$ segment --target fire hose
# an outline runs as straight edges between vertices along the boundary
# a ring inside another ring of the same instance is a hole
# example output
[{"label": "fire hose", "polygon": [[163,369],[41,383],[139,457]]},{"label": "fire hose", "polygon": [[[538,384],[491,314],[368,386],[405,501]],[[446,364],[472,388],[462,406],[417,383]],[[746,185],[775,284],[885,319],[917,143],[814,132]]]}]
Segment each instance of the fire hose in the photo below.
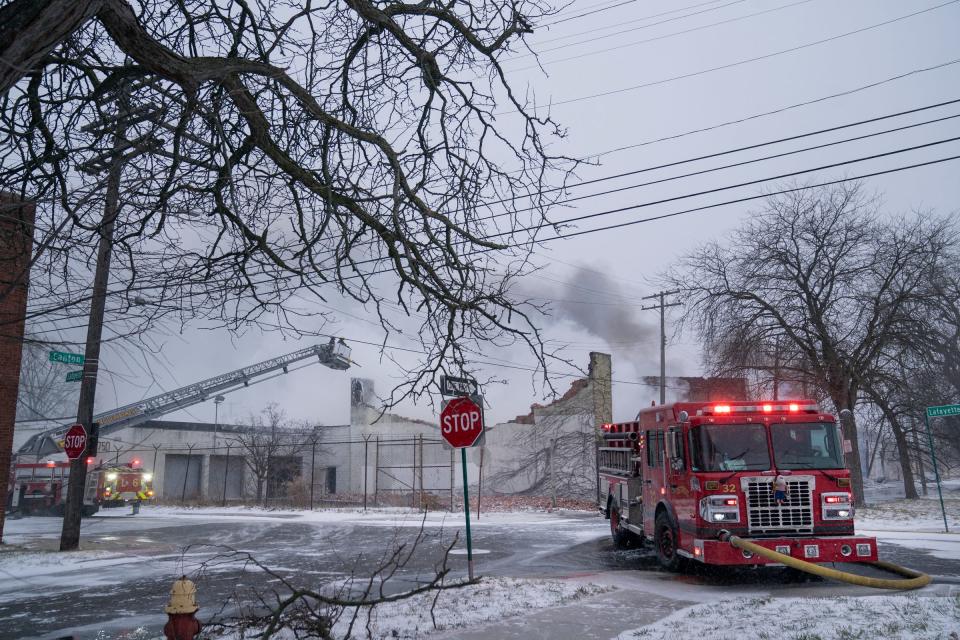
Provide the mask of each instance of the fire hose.
[{"label": "fire hose", "polygon": [[874,588],[905,590],[922,588],[932,581],[929,575],[888,562],[878,561],[863,563],[905,577],[901,579],[885,579],[863,576],[826,567],[789,556],[735,536],[724,530],[719,533],[718,538],[724,542],[728,542],[735,547],[752,553],[771,561],[783,564],[789,567],[819,576],[852,584]]}]

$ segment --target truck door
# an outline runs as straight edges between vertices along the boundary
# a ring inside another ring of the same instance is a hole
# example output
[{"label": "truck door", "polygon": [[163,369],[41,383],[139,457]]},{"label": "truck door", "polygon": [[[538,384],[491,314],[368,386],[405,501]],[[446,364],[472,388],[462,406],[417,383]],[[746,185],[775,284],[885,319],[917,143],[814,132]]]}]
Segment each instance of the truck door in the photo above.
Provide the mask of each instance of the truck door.
[{"label": "truck door", "polygon": [[653,536],[656,508],[667,480],[664,462],[664,432],[660,430],[649,430],[645,432],[646,450],[643,459],[643,528],[646,536]]},{"label": "truck door", "polygon": [[678,426],[670,426],[666,432],[665,461],[665,466],[668,482],[666,492],[681,522],[695,522],[695,502],[689,484],[687,474],[684,437],[682,427]]}]

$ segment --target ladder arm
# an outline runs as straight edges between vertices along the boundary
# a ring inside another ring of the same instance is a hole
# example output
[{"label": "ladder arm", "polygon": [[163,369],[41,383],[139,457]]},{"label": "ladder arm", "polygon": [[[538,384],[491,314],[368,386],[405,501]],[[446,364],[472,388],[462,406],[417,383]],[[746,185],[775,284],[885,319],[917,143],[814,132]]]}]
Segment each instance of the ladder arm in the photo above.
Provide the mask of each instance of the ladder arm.
[{"label": "ladder arm", "polygon": [[[351,363],[351,349],[341,340],[331,339],[328,344],[316,345],[232,371],[136,402],[94,415],[93,421],[100,423],[101,428],[110,427],[110,431],[143,423],[169,413],[201,403],[214,395],[228,393],[243,388],[267,375],[279,371],[287,372],[290,365],[316,356],[321,364],[335,370],[347,370]],[[60,426],[32,436],[19,451],[23,454],[41,446],[41,441],[47,437],[53,438],[66,432],[67,426]]]}]

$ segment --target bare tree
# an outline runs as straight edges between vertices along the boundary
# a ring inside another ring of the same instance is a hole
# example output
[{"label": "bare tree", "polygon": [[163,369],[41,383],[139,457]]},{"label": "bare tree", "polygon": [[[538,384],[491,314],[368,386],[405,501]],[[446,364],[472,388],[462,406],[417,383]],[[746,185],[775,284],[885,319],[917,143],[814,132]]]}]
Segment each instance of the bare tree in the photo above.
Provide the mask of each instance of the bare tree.
[{"label": "bare tree", "polygon": [[[316,5],[284,0],[181,2],[110,0],[13,0],[0,8],[0,142],[7,151],[0,163],[0,187],[38,203],[35,302],[31,315],[39,322],[66,322],[75,307],[89,303],[89,277],[104,195],[97,168],[116,154],[137,154],[123,168],[120,209],[116,219],[114,272],[107,317],[133,336],[159,317],[198,318],[239,331],[255,325],[303,334],[317,329],[318,306],[333,297],[364,305],[375,313],[389,336],[402,316],[416,316],[427,354],[390,398],[423,394],[441,371],[462,369],[471,349],[496,338],[528,346],[544,366],[549,359],[532,319],[536,307],[511,295],[512,280],[529,268],[527,257],[574,162],[547,153],[548,144],[563,133],[548,117],[538,115],[511,87],[499,61],[551,10],[537,0],[484,0],[464,4],[351,1]],[[139,109],[148,109],[155,117],[137,120]],[[110,97],[125,94],[128,107]]]},{"label": "bare tree", "polygon": [[230,438],[239,448],[245,465],[253,477],[255,484],[256,501],[266,506],[271,494],[277,491],[276,484],[290,477],[292,472],[290,457],[297,451],[297,444],[302,444],[298,438],[298,434],[289,429],[290,425],[283,411],[275,402],[267,405],[259,415],[251,415],[244,429],[233,434]]},{"label": "bare tree", "polygon": [[[765,209],[753,215],[723,243],[714,241],[687,254],[680,266],[665,277],[672,288],[681,288],[687,293],[689,321],[702,336],[708,361],[717,352],[713,347],[731,334],[746,336],[751,343],[769,345],[780,340],[803,365],[805,375],[824,391],[838,411],[855,409],[858,398],[890,344],[913,324],[915,308],[926,300],[925,282],[934,273],[953,237],[949,222],[919,215],[886,220],[879,215],[877,199],[866,197],[860,184],[846,183],[820,189],[799,189],[768,198]],[[856,426],[852,415],[843,430],[852,450],[845,456],[852,475],[857,503],[863,504],[862,475]]]},{"label": "bare tree", "polygon": [[[240,566],[254,568],[268,577],[269,589],[252,588],[237,592],[232,602],[223,603],[221,613],[205,626],[214,630],[239,632],[242,637],[267,639],[275,637],[323,638],[379,637],[385,630],[375,631],[374,619],[377,607],[391,602],[408,601],[418,610],[428,609],[435,628],[439,628],[433,612],[443,591],[462,588],[477,582],[464,579],[450,579],[449,554],[458,541],[457,533],[448,542],[442,539],[442,532],[428,533],[423,524],[415,535],[395,533],[391,540],[386,540],[380,557],[357,557],[352,571],[344,578],[323,583],[304,582],[300,573],[291,574],[271,568],[250,554],[223,547],[200,567],[199,574]],[[392,586],[417,561],[425,557],[435,556],[432,571],[418,570],[415,587],[399,590]],[[222,615],[233,604],[237,614]]]},{"label": "bare tree", "polygon": [[28,334],[24,339],[19,391],[17,401],[17,421],[56,421],[62,419],[75,409],[76,401],[76,383],[65,381],[65,370],[50,365],[48,351],[43,345],[34,341],[34,337]]}]

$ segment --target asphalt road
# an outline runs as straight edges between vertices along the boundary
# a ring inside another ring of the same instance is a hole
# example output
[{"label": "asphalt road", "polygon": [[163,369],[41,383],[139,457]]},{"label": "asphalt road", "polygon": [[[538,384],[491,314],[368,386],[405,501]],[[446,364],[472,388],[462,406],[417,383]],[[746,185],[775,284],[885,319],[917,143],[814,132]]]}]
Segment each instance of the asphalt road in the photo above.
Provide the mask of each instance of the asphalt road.
[{"label": "asphalt road", "polygon": [[[235,612],[237,603],[253,603],[253,592],[266,593],[283,588],[277,577],[256,569],[233,551],[248,552],[282,578],[304,585],[341,579],[347,575],[366,576],[402,543],[409,552],[419,528],[416,515],[400,528],[387,521],[342,522],[311,522],[279,516],[226,518],[215,515],[161,518],[95,517],[84,521],[83,550],[103,550],[103,557],[64,565],[42,575],[23,574],[3,580],[0,589],[0,638],[55,638],[71,634],[80,639],[98,639],[156,637],[166,619],[163,613],[172,579],[184,572],[197,581],[202,619],[209,620],[224,602],[228,612]],[[672,581],[714,590],[735,587],[737,592],[776,593],[780,595],[825,595],[837,592],[838,585],[786,575],[783,569],[707,571],[681,576],[663,574],[657,567],[655,557],[648,550],[616,551],[606,534],[606,522],[594,514],[576,513],[512,522],[479,521],[473,528],[473,542],[479,574],[516,577],[562,577],[623,571],[632,578]],[[402,590],[434,576],[436,560],[462,526],[462,517],[455,514],[442,526],[427,526],[410,559],[387,584],[388,590]],[[940,580],[960,585],[960,561],[946,560],[898,545],[881,545],[882,558],[938,576]],[[32,522],[36,533],[19,536],[26,548],[53,548],[55,541],[40,523]],[[461,539],[449,561],[455,574],[467,572]],[[845,596],[867,592],[843,585]],[[60,520],[47,519],[55,530]],[[7,530],[17,531],[16,520]]]}]

